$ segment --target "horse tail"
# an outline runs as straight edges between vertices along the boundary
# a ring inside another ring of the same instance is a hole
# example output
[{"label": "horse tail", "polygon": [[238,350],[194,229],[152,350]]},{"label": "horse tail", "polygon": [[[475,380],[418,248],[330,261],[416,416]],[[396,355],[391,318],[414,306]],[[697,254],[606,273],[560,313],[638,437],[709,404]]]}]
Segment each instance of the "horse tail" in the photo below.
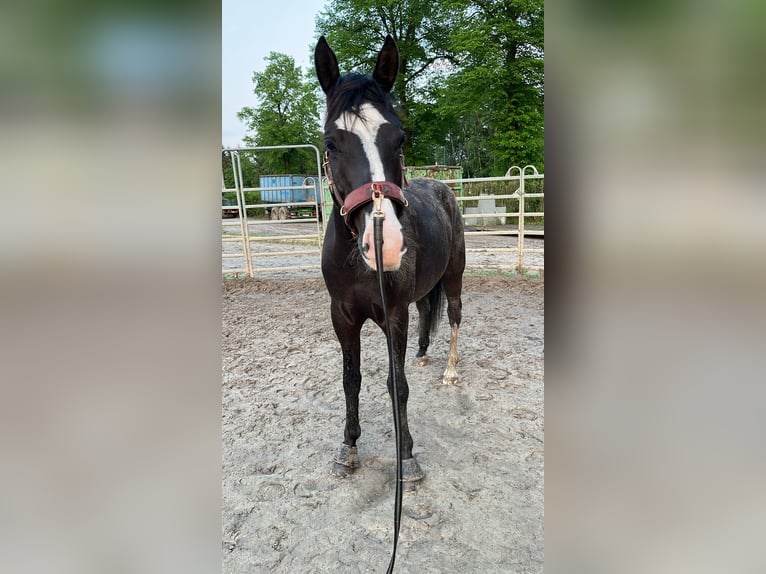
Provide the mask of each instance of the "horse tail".
[{"label": "horse tail", "polygon": [[432,337],[436,335],[439,323],[444,312],[445,294],[441,279],[427,295],[429,304],[428,309],[428,320],[430,327],[430,334]]}]

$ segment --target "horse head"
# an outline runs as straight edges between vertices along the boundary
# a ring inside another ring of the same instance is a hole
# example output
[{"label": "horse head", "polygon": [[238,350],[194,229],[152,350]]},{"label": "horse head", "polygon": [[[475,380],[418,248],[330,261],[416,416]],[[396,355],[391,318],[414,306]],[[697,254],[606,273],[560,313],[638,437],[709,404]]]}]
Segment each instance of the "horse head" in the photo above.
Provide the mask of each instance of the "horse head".
[{"label": "horse head", "polygon": [[324,126],[325,168],[336,209],[343,219],[350,235],[355,238],[363,259],[370,268],[377,269],[373,244],[373,198],[381,199],[378,207],[384,213],[382,264],[384,271],[396,271],[401,265],[402,258],[407,249],[400,219],[401,211],[407,204],[402,188],[404,184],[404,165],[402,151],[404,132],[389,95],[398,73],[399,53],[395,42],[389,34],[378,56],[372,77],[352,72],[341,77],[336,56],[322,35],[315,49],[315,64],[318,80],[328,100]]}]

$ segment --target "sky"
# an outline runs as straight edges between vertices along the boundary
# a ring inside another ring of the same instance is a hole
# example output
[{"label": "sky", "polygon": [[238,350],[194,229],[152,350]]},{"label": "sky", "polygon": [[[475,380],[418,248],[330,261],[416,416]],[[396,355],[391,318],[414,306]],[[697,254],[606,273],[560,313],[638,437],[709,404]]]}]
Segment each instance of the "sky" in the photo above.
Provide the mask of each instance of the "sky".
[{"label": "sky", "polygon": [[283,53],[293,57],[297,65],[304,69],[313,65],[312,58],[316,15],[327,5],[327,0],[222,0],[222,144],[227,147],[236,147],[242,145],[242,139],[246,134],[245,126],[235,115],[245,106],[252,106],[256,103],[252,88],[252,76],[254,72],[262,72],[265,68],[264,58],[272,51]]}]

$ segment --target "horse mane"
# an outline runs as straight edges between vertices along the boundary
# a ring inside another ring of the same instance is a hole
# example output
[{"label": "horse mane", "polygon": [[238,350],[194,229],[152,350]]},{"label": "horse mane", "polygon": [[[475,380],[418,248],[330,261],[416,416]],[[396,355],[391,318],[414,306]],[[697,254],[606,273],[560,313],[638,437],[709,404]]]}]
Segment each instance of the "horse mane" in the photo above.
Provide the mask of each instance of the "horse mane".
[{"label": "horse mane", "polygon": [[360,106],[365,102],[369,102],[385,111],[391,111],[396,112],[391,96],[371,77],[357,72],[353,72],[339,78],[336,84],[328,94],[325,126],[339,117],[344,111],[350,111],[358,116]]}]

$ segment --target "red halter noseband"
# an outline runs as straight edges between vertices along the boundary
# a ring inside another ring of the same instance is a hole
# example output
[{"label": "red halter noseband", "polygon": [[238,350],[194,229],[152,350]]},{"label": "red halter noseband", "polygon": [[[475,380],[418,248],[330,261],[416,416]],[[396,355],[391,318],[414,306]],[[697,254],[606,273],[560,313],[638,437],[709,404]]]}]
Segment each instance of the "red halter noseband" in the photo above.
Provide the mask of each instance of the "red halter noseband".
[{"label": "red halter noseband", "polygon": [[[401,187],[394,183],[387,181],[368,182],[360,186],[347,195],[345,199],[341,198],[334,183],[329,160],[329,153],[325,150],[323,166],[329,182],[329,187],[334,200],[345,223],[355,238],[358,234],[351,221],[351,216],[354,211],[380,197],[388,198],[404,207],[409,205]],[[408,184],[405,173],[403,153],[401,154],[402,176],[403,187]]]}]

